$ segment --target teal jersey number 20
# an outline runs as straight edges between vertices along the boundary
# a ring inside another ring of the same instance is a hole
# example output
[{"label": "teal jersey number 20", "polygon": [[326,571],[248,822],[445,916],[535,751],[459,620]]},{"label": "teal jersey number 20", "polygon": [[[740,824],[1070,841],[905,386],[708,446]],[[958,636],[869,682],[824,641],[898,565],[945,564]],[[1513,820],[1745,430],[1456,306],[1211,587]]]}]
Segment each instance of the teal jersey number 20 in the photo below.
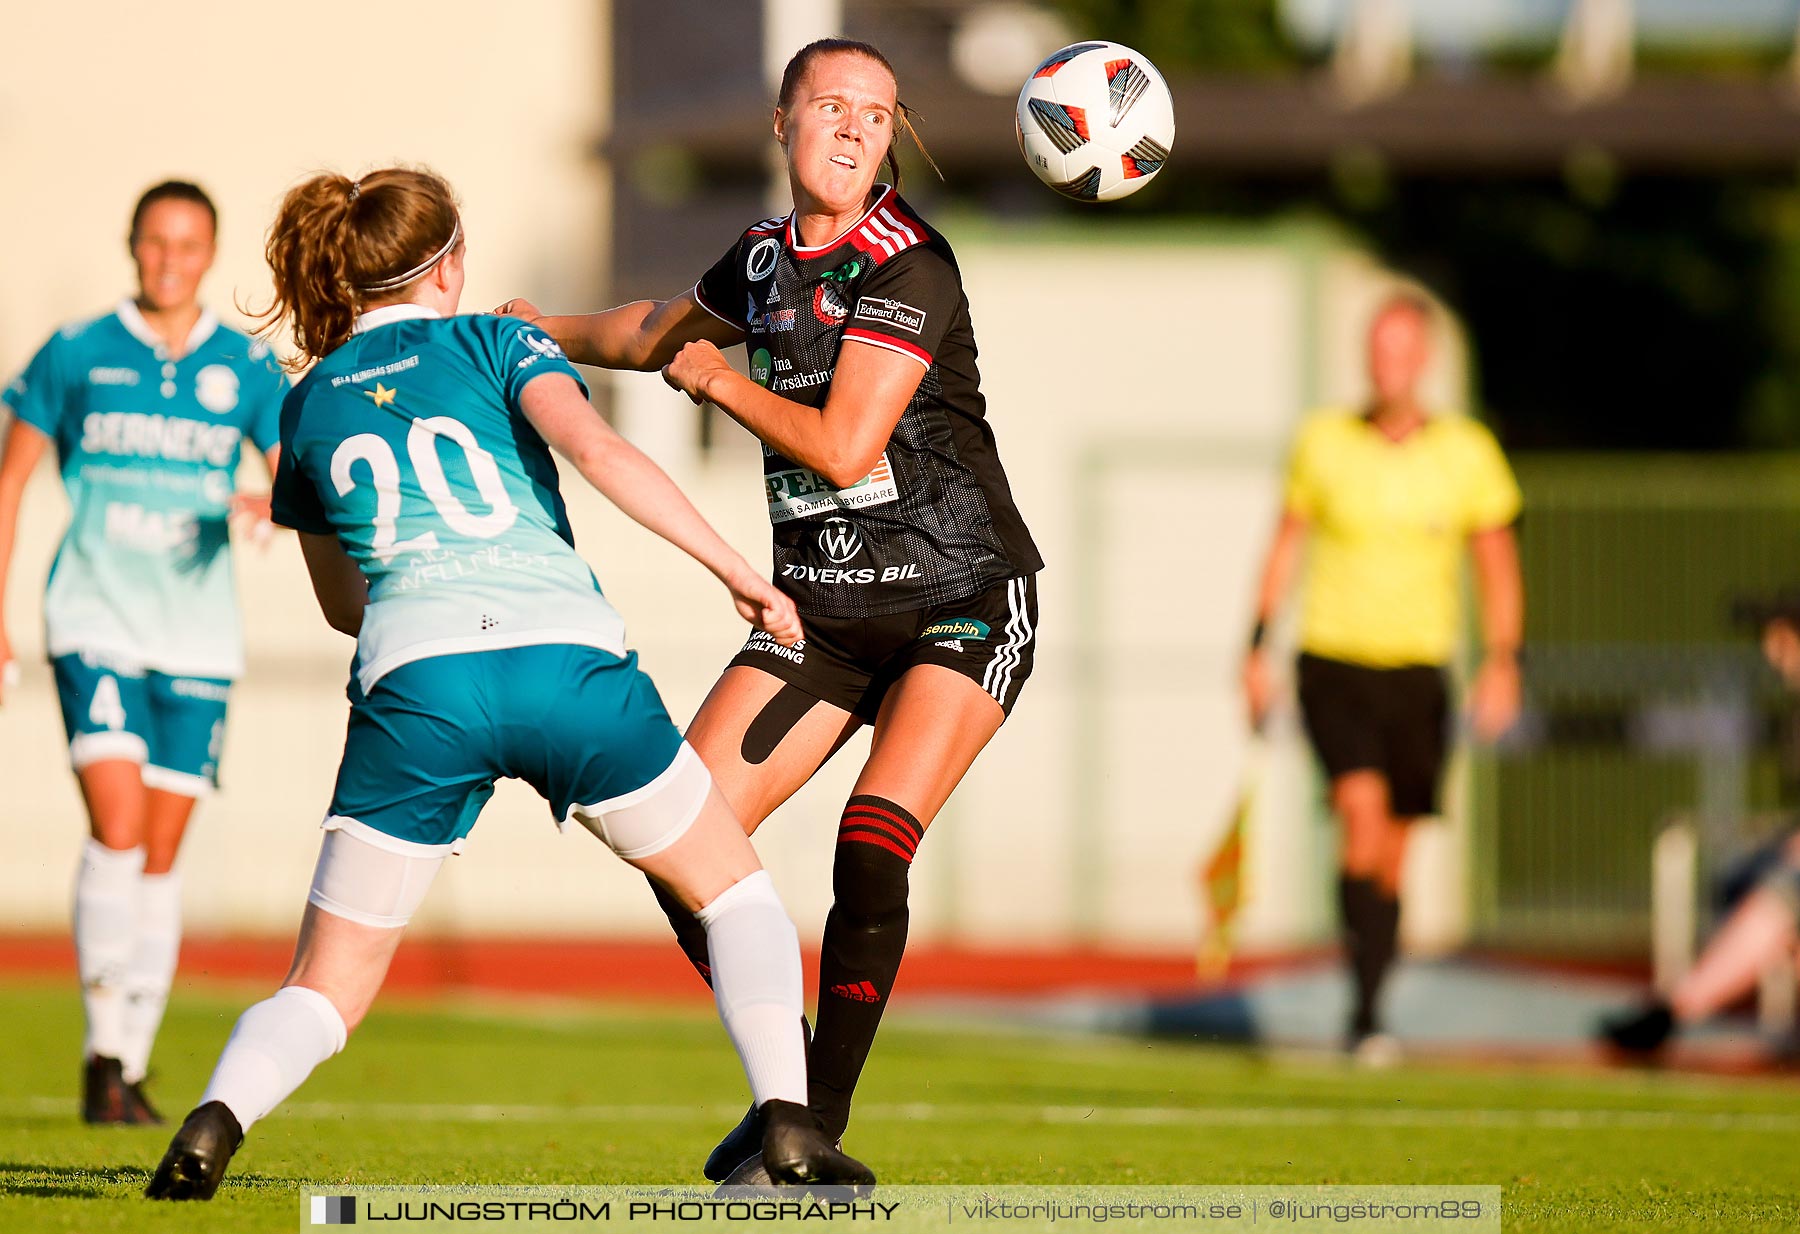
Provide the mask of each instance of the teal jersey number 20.
[{"label": "teal jersey number 20", "polygon": [[624,625],[574,546],[551,452],[523,415],[520,398],[528,382],[551,372],[581,380],[551,338],[519,319],[483,315],[444,318],[418,306],[396,305],[365,315],[351,340],[322,360],[288,397],[281,413],[281,458],[274,493],[274,521],[306,533],[334,534],[368,579],[371,595],[359,639],[360,684],[365,691],[394,667],[425,657],[547,643],[587,645],[624,655]]}]

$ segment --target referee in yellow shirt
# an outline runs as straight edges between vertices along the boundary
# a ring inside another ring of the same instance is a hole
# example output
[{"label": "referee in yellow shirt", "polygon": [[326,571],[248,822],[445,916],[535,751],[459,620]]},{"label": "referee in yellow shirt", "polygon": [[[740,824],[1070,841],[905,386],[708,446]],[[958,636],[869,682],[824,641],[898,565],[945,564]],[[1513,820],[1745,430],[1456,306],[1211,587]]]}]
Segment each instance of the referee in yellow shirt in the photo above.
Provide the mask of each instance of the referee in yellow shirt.
[{"label": "referee in yellow shirt", "polygon": [[1437,813],[1437,791],[1453,723],[1446,671],[1459,635],[1461,547],[1467,543],[1479,586],[1484,658],[1470,690],[1470,720],[1477,737],[1491,740],[1511,725],[1519,710],[1522,589],[1513,525],[1521,509],[1518,486],[1491,433],[1467,417],[1433,415],[1418,402],[1418,385],[1430,353],[1433,309],[1422,298],[1402,293],[1383,302],[1370,323],[1367,358],[1373,400],[1361,413],[1324,411],[1307,418],[1291,455],[1281,519],[1263,571],[1244,682],[1251,722],[1260,727],[1270,707],[1274,684],[1264,638],[1307,553],[1297,678],[1305,728],[1330,781],[1330,804],[1343,829],[1339,899],[1348,966],[1356,989],[1346,1045],[1372,1062],[1395,1052],[1379,1018],[1379,989],[1395,955],[1403,861],[1411,822]]}]

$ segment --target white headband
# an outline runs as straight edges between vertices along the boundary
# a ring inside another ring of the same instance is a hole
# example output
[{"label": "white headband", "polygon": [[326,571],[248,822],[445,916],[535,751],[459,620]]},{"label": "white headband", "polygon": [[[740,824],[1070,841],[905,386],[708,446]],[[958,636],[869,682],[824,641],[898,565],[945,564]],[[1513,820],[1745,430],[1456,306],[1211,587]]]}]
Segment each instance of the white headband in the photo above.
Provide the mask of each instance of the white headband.
[{"label": "white headband", "polygon": [[358,286],[357,290],[364,293],[388,290],[399,287],[412,281],[426,273],[446,256],[455,246],[460,237],[460,218],[456,218],[450,237],[440,249],[417,266],[393,277]]}]

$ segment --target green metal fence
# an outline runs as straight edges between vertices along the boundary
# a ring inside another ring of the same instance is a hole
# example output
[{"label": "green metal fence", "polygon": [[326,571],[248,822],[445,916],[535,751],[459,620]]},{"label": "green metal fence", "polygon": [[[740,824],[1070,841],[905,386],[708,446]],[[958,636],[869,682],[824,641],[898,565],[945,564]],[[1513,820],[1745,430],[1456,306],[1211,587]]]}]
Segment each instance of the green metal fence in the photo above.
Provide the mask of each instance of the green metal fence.
[{"label": "green metal fence", "polygon": [[1755,816],[1779,805],[1780,778],[1774,733],[1786,699],[1759,657],[1753,631],[1732,621],[1733,602],[1800,584],[1800,457],[1608,457],[1526,456],[1514,460],[1527,501],[1520,534],[1527,589],[1527,712],[1510,741],[1473,757],[1474,925],[1477,941],[1578,954],[1641,953],[1649,941],[1650,845],[1665,819],[1690,812],[1701,821],[1706,862],[1716,871],[1751,842]]}]

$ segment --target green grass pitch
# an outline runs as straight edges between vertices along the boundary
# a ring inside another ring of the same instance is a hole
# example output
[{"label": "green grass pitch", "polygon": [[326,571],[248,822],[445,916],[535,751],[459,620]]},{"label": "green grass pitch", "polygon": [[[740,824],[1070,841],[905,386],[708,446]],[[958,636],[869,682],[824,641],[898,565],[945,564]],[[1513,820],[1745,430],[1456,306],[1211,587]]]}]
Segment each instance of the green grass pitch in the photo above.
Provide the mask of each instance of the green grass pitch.
[{"label": "green grass pitch", "polygon": [[[1800,1228],[1800,1091],[1792,1080],[1721,1080],[1636,1073],[1506,1072],[1418,1065],[1387,1073],[1361,1072],[1324,1059],[1284,1059],[1176,1043],[1002,1032],[897,1016],[877,1043],[847,1146],[890,1183],[1497,1183],[1504,1188],[1507,1230],[1789,1230]],[[153,1205],[138,1196],[168,1139],[166,1129],[85,1128],[75,1116],[80,1026],[76,992],[59,983],[0,985],[0,1231],[295,1231],[298,1187],[309,1184],[698,1182],[698,1162],[743,1109],[743,1083],[722,1033],[705,1011],[492,1000],[381,1003],[342,1056],[326,1064],[288,1105],[254,1129],[212,1205]],[[178,990],[159,1046],[152,1094],[176,1121],[197,1096],[234,1019],[254,992]]]}]

